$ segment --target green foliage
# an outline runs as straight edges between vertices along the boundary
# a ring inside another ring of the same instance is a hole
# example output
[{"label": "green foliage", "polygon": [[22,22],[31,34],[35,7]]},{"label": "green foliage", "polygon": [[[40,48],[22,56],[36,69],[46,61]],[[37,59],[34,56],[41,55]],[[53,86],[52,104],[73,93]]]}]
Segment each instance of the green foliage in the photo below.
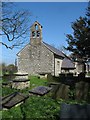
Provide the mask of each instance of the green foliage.
[{"label": "green foliage", "polygon": [[4,74],[2,75],[7,74],[12,74],[16,72],[17,72],[17,67],[13,64],[5,65],[7,64],[3,63],[1,64],[0,65],[0,74]]},{"label": "green foliage", "polygon": [[2,119],[2,111],[0,111],[0,120]]},{"label": "green foliage", "polygon": [[16,106],[18,107],[14,107],[8,110],[3,110],[2,113],[2,119],[4,119],[8,118],[13,120],[15,118],[23,118],[21,111],[20,106]]},{"label": "green foliage", "polygon": [[[39,119],[40,118],[50,119],[51,118],[53,120],[55,120],[58,116],[60,110],[60,106],[59,102],[58,102],[55,100],[46,95],[42,97],[38,96],[31,96],[27,99],[25,103],[20,105],[21,106],[15,107],[14,107],[6,111],[4,111],[2,112],[3,118],[3,119],[6,118],[12,119],[13,118],[20,118],[21,120],[25,119],[24,120],[28,118],[31,118],[33,120],[37,118]],[[35,76],[31,76],[30,79],[31,84],[31,88],[27,88],[23,90],[17,90],[19,91],[23,93],[24,93],[28,94],[28,90],[33,88],[34,87],[44,85],[45,87],[47,80],[45,79],[40,79],[39,77]],[[11,88],[5,87],[3,89],[3,96],[8,95],[6,94],[11,94],[13,92],[18,91],[16,90]]]},{"label": "green foliage", "polygon": [[[40,78],[36,76],[32,76],[30,77],[29,75],[30,83],[30,87],[28,88],[22,89],[24,90],[19,90],[9,87],[3,87],[2,90],[2,96],[4,96],[12,93],[16,91],[18,91],[22,93],[28,94],[30,89],[34,88],[38,86],[45,86],[47,82],[47,79],[40,79]],[[3,82],[7,82],[7,80],[2,80]]]},{"label": "green foliage", "polygon": [[47,85],[46,82],[47,84],[47,79],[38,77],[39,76],[29,76],[30,82],[30,89],[31,89],[38,86],[43,86]]},{"label": "green foliage", "polygon": [[54,100],[48,97],[41,97],[37,96],[39,97],[35,96],[33,96],[28,99],[27,100],[22,106],[23,111],[26,116],[24,117],[29,118],[35,119],[33,118],[40,118],[38,119],[43,118],[47,118],[47,119],[51,118],[55,119],[56,116],[58,116],[60,109],[60,105]]},{"label": "green foliage", "polygon": [[7,64],[4,63],[0,64],[0,71],[3,71],[0,73],[5,74],[6,70],[6,65]]},{"label": "green foliage", "polygon": [[[84,61],[88,59],[89,57],[90,59],[90,18],[89,20],[90,14],[90,7],[88,7],[86,16],[84,17],[79,17],[79,19],[78,19],[74,22],[73,22],[71,26],[73,30],[73,36],[72,34],[68,34],[66,35],[67,39],[68,47],[66,49],[72,52],[74,56],[72,57],[77,58],[78,58]],[[88,13],[88,17],[87,15]]]},{"label": "green foliage", "polygon": [[[85,104],[88,102],[86,101],[81,101],[71,100],[73,99],[66,100],[60,99],[60,98],[56,100],[57,99],[52,99],[52,98],[49,93],[48,95],[43,96],[39,96],[35,95],[29,97],[25,102],[25,103],[22,104],[16,107],[14,107],[8,110],[3,110],[2,113],[3,119],[9,118],[10,119],[20,118],[20,120],[24,120],[29,119],[33,120],[38,119],[43,119],[47,120],[47,119],[51,120],[55,120],[59,119],[60,107],[60,106],[62,103],[73,104]],[[23,93],[28,94],[29,89],[32,89],[34,87],[43,85],[45,86],[47,82],[47,80],[45,79],[40,79],[40,78],[36,76],[32,76],[28,78],[30,78],[31,86],[31,88],[27,88],[23,90],[18,90],[18,91]],[[13,92],[17,91],[17,90],[10,88],[4,87],[2,92],[3,92],[3,96],[8,95],[6,94],[11,94]],[[70,94],[71,97],[73,97],[74,90],[72,90]]]},{"label": "green foliage", "polygon": [[25,103],[20,105],[21,106],[14,107],[8,110],[3,110],[2,113],[3,119],[7,118],[11,119],[9,118],[20,118],[21,120],[25,119],[24,120],[28,119],[28,118],[33,120],[37,118],[39,119],[43,118],[48,119],[52,118],[50,119],[54,120],[58,119],[56,118],[59,117],[60,107],[60,103],[48,97],[41,97],[33,96],[29,98],[28,98]]},{"label": "green foliage", "polygon": [[17,91],[18,90],[8,87],[2,87],[2,96],[6,96],[12,93]]},{"label": "green foliage", "polygon": [[15,65],[11,64],[7,66],[7,71],[9,74],[13,74],[13,73],[17,72],[17,67]]}]

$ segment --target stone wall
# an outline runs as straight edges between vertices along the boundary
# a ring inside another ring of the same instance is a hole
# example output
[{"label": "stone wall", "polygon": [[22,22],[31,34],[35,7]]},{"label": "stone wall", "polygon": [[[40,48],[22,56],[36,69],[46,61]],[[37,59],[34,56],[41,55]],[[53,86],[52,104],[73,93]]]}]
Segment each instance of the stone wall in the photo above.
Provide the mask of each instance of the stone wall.
[{"label": "stone wall", "polygon": [[[29,62],[30,58],[30,45],[28,45],[30,44],[26,45],[24,49],[21,50],[18,54],[18,72],[24,73],[22,72],[26,73],[28,68],[29,68],[30,60]],[[26,68],[26,69],[25,70],[25,68]]]},{"label": "stone wall", "polygon": [[52,73],[50,74],[54,75],[54,56],[52,52],[45,47],[43,43],[41,45],[33,46],[29,46],[29,45],[21,51],[18,55],[18,71],[21,72],[25,72],[31,75],[36,74],[36,75],[40,73]]}]

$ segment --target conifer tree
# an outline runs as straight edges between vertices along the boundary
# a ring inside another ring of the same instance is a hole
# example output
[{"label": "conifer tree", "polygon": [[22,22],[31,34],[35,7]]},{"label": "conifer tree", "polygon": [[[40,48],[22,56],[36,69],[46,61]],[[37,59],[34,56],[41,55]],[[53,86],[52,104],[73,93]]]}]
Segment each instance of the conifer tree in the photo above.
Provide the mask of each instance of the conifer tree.
[{"label": "conifer tree", "polygon": [[89,59],[90,61],[90,2],[89,5],[87,9],[85,17],[81,17],[80,15],[79,19],[75,19],[77,20],[71,24],[71,26],[73,30],[73,34],[68,34],[66,35],[67,39],[67,41],[68,45],[66,49],[72,52],[74,60],[77,59],[83,63],[84,67],[83,72],[85,72],[85,61],[86,63]]}]

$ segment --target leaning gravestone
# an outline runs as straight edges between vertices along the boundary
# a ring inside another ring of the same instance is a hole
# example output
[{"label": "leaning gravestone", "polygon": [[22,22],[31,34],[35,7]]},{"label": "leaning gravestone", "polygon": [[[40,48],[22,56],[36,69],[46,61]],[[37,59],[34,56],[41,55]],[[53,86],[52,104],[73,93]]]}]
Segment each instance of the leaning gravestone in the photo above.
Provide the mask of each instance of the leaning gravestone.
[{"label": "leaning gravestone", "polygon": [[76,95],[75,96],[76,100],[87,100],[89,89],[89,83],[81,81],[82,82],[76,83],[75,87],[76,91]]},{"label": "leaning gravestone", "polygon": [[84,120],[89,119],[90,119],[90,104],[81,105],[79,104],[69,104],[63,103],[62,105],[61,103],[60,116],[60,120],[62,120],[66,118],[74,120],[79,119],[86,119]]},{"label": "leaning gravestone", "polygon": [[52,89],[52,97],[56,99],[60,98],[64,99],[68,99],[69,97],[68,93],[69,93],[70,90],[68,85],[62,84],[57,84],[59,85],[54,85],[54,87]]}]

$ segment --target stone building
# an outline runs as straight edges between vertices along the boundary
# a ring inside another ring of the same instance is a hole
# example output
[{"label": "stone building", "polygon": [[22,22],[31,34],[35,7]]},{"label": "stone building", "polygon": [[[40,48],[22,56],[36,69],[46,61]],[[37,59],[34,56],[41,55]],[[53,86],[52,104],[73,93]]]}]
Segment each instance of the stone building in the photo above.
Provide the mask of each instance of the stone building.
[{"label": "stone building", "polygon": [[[42,27],[36,20],[32,26],[31,25],[30,32],[31,32],[30,37],[30,43],[26,45],[22,50],[21,48],[21,52],[20,50],[17,55],[18,57],[18,72],[22,72],[27,73],[31,75],[38,75],[36,74],[44,75],[50,73],[53,75],[58,76],[62,71],[62,64],[64,59],[67,58],[68,60],[69,65],[68,67],[72,68],[73,69],[75,68],[73,63],[72,62],[64,53],[52,46],[44,42],[42,38]],[[66,68],[67,66],[67,60],[66,62]]]},{"label": "stone building", "polygon": [[75,68],[75,73],[79,74],[80,73],[84,71],[82,70],[85,70],[87,74],[88,73],[90,72],[90,67],[89,63],[85,63],[85,65],[83,65],[83,63],[79,61],[76,61],[74,62],[75,66],[76,70]]}]

